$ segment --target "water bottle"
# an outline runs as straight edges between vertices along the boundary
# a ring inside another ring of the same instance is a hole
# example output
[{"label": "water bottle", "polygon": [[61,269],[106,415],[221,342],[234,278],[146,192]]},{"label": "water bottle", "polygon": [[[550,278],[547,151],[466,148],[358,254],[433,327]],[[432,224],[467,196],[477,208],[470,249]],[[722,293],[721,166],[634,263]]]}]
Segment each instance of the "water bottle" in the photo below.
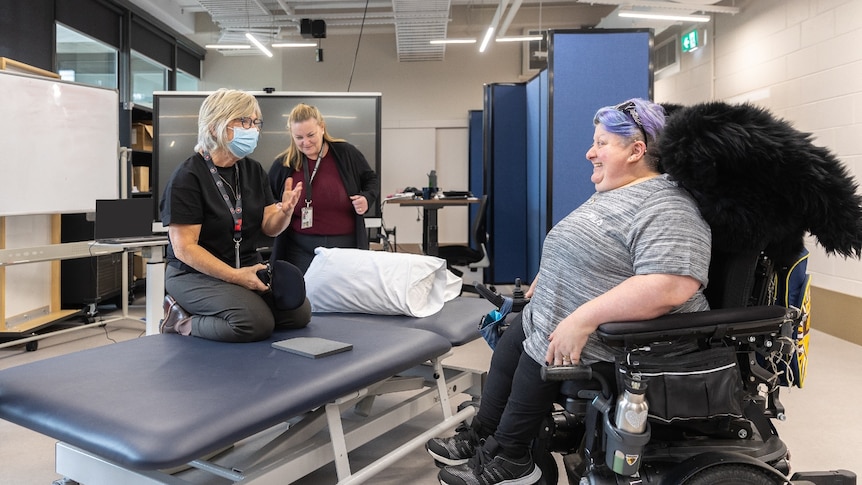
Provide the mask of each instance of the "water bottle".
[{"label": "water bottle", "polygon": [[625,378],[625,391],[617,400],[615,412],[615,424],[618,429],[630,433],[639,434],[644,432],[646,427],[648,411],[648,404],[645,398],[646,382],[636,378]]},{"label": "water bottle", "polygon": [[436,191],[437,187],[437,175],[436,170],[431,170],[429,174],[428,175],[429,180],[428,185],[431,188],[432,192]]}]

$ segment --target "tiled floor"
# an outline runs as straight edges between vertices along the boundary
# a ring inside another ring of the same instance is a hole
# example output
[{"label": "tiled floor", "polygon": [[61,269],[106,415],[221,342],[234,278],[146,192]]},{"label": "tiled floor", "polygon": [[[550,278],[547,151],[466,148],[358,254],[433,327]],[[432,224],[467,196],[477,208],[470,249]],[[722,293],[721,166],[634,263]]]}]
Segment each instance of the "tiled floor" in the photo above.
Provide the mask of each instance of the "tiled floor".
[{"label": "tiled floor", "polygon": [[[782,399],[789,419],[775,424],[791,451],[794,470],[848,469],[862,474],[862,377],[862,347],[813,330],[810,348],[811,354],[809,372],[803,389],[783,389]],[[54,440],[40,434],[0,420],[0,485],[47,485],[61,477],[54,472]],[[0,369],[83,349],[140,337],[144,329],[143,321],[137,319],[113,321],[104,326],[50,337],[40,341],[38,351],[26,352],[22,347],[0,348]],[[419,449],[373,478],[368,483],[388,485],[403,484],[407,478],[415,485],[436,485],[436,469],[424,450]],[[483,341],[478,340],[459,348],[447,362],[452,365],[486,370],[490,351]],[[352,466],[358,468],[376,458],[396,440],[393,436],[407,430],[398,429],[351,454]],[[336,483],[334,467],[328,466],[304,478],[300,485]],[[144,314],[143,301],[137,301],[130,312],[137,317]],[[427,421],[421,418],[404,427],[421,430]],[[428,412],[427,423],[432,422],[434,412]]]}]

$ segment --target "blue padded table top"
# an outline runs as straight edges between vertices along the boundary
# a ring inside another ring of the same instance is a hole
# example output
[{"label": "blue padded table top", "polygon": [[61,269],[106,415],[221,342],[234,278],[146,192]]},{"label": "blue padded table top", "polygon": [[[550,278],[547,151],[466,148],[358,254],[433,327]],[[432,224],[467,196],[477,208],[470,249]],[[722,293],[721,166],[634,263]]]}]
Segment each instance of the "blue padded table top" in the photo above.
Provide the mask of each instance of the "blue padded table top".
[{"label": "blue padded table top", "polygon": [[419,318],[403,315],[376,315],[352,313],[314,313],[313,321],[320,324],[325,324],[330,321],[339,322],[346,320],[371,323],[376,325],[385,324],[402,327],[427,330],[438,334],[449,340],[453,346],[459,346],[480,337],[478,327],[481,317],[497,307],[483,298],[462,296],[446,302],[442,310],[435,314],[427,317]]},{"label": "blue padded table top", "polygon": [[[245,344],[216,342],[173,334],[149,336],[34,362],[0,371],[0,417],[128,467],[142,469],[165,469],[191,461],[326,403],[443,354],[451,348],[449,341],[432,332],[356,321],[318,323],[315,317],[306,329],[277,332],[269,341]],[[271,348],[271,341],[310,335],[354,344],[352,350],[317,359],[307,358]]]}]

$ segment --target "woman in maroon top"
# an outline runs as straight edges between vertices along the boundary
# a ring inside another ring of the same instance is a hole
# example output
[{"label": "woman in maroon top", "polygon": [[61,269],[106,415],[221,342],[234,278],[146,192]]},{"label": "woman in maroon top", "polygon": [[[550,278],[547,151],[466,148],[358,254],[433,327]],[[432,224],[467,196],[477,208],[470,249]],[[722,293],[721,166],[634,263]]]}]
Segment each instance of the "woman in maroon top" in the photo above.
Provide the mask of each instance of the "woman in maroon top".
[{"label": "woman in maroon top", "polygon": [[276,158],[269,172],[270,184],[274,194],[283,187],[287,178],[292,178],[294,185],[303,181],[303,190],[299,201],[294,209],[289,227],[275,239],[273,257],[291,262],[305,272],[313,259],[315,247],[336,247],[368,249],[369,243],[363,217],[379,198],[379,179],[359,150],[348,142],[333,138],[326,130],[326,124],[319,110],[315,107],[299,103],[289,114],[287,126],[291,140],[290,146]]}]

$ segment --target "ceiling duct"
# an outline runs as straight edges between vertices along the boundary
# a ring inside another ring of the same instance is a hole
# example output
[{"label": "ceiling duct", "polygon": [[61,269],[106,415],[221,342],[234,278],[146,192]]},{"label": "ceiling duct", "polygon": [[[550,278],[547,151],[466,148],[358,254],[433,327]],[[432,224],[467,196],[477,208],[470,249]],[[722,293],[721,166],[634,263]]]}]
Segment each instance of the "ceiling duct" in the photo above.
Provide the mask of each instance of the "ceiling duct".
[{"label": "ceiling duct", "polygon": [[[446,38],[450,12],[451,0],[371,0],[365,10],[366,2],[305,0],[199,0],[200,5],[207,11],[221,32],[220,41],[226,43],[250,30],[261,42],[268,43],[300,32],[301,18],[323,18],[328,26],[343,29],[357,29],[363,25],[395,25],[398,61],[442,61],[446,46],[430,44],[430,40]],[[237,51],[224,54],[235,55],[258,55],[255,51]]]},{"label": "ceiling duct", "polygon": [[261,0],[199,0],[200,5],[208,12],[213,22],[221,29],[220,42],[232,43],[236,39],[243,39],[246,32],[252,32],[257,39],[266,44],[276,40],[282,28],[286,27],[297,28],[299,22],[294,16],[285,14],[280,6],[281,2],[276,2]]},{"label": "ceiling duct", "polygon": [[445,45],[431,44],[432,39],[446,39],[449,19],[450,0],[392,0],[395,21],[398,61],[443,61],[445,52]]}]

